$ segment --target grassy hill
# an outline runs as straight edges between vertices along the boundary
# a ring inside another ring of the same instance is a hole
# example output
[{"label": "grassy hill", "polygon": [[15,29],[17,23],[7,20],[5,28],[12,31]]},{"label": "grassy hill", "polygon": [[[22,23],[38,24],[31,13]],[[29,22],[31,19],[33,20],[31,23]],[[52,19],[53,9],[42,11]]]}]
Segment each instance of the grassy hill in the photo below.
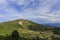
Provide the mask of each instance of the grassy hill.
[{"label": "grassy hill", "polygon": [[33,22],[28,20],[21,19],[19,20],[15,20],[7,22],[0,23],[0,35],[5,36],[8,34],[8,35],[12,35],[10,34],[15,30],[17,30],[18,31],[20,36],[22,37],[31,39],[31,38],[39,36],[39,38],[48,38],[48,40],[51,40],[52,35],[53,36],[54,36],[58,37],[56,36],[60,37],[59,35],[55,35],[53,32],[51,27],[44,26],[44,25]]}]

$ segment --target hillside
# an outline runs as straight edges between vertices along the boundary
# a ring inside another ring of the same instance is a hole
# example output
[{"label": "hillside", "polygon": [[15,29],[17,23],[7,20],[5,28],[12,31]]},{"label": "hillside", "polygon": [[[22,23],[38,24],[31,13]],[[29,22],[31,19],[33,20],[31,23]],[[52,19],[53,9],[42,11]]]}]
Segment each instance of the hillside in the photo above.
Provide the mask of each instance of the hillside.
[{"label": "hillside", "polygon": [[[0,23],[0,31],[1,33],[0,34],[3,34],[4,33],[4,34],[6,33],[6,34],[9,33],[11,31],[15,30],[15,29],[23,28],[23,29],[35,30],[35,31],[39,31],[43,29],[44,30],[44,28],[48,28],[43,26],[43,25],[38,24],[28,20],[21,19],[21,20],[14,20],[15,21],[3,22],[3,23]],[[40,26],[42,26],[41,28]],[[10,30],[8,31],[8,30]],[[31,26],[31,27],[30,26]],[[2,30],[3,29],[3,30]],[[4,32],[5,32],[5,33]]]},{"label": "hillside", "polygon": [[[0,35],[4,36],[8,35],[12,35],[10,34],[15,30],[17,30],[18,31],[20,36],[26,38],[30,38],[28,39],[39,36],[39,38],[49,38],[47,39],[51,40],[51,36],[57,36],[54,34],[53,33],[52,28],[47,26],[45,26],[41,24],[36,23],[29,20],[19,19],[20,20],[15,20],[7,22],[0,23]],[[57,35],[59,37],[60,37],[60,36]]]}]

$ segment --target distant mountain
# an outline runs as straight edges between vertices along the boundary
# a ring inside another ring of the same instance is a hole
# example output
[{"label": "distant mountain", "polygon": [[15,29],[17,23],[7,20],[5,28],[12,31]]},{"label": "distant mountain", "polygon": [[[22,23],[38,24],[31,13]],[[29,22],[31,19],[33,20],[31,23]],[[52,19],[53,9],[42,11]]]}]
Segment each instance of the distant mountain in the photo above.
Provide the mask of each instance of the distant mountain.
[{"label": "distant mountain", "polygon": [[55,27],[60,27],[60,23],[50,23],[46,24],[43,25],[45,25]]}]

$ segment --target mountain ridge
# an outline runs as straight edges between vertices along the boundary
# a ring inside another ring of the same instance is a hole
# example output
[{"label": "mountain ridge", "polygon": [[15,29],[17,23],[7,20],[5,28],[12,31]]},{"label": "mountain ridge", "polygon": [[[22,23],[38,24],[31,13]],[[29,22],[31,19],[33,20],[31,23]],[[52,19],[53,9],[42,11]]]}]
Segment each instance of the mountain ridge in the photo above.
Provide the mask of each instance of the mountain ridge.
[{"label": "mountain ridge", "polygon": [[46,25],[54,27],[60,27],[60,23],[46,23],[48,24],[43,24]]}]

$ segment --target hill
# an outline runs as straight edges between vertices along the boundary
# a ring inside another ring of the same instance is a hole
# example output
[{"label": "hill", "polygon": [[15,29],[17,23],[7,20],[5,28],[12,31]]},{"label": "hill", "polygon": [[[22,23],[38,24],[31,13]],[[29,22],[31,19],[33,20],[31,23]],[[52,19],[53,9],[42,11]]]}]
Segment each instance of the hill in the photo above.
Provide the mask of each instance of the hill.
[{"label": "hill", "polygon": [[[48,28],[40,24],[38,24],[28,20],[21,19],[19,20],[15,20],[7,22],[0,23],[0,31],[2,35],[4,31],[5,33],[4,34],[14,30],[20,28],[32,30],[38,31],[43,30],[46,28]],[[41,27],[40,28],[40,26],[41,26]],[[3,30],[2,31],[2,29],[3,29]],[[8,30],[9,30],[9,31],[8,32]]]},{"label": "hill", "polygon": [[0,35],[4,36],[8,35],[12,35],[10,34],[15,30],[17,30],[18,31],[20,36],[28,39],[28,38],[31,39],[31,38],[39,36],[39,38],[49,38],[47,39],[51,40],[51,36],[55,36],[57,37],[58,36],[59,38],[60,36],[58,34],[57,36],[55,35],[57,34],[54,34],[51,27],[45,26],[41,24],[36,23],[29,20],[19,19],[20,20],[15,20],[6,22],[0,23]]}]

